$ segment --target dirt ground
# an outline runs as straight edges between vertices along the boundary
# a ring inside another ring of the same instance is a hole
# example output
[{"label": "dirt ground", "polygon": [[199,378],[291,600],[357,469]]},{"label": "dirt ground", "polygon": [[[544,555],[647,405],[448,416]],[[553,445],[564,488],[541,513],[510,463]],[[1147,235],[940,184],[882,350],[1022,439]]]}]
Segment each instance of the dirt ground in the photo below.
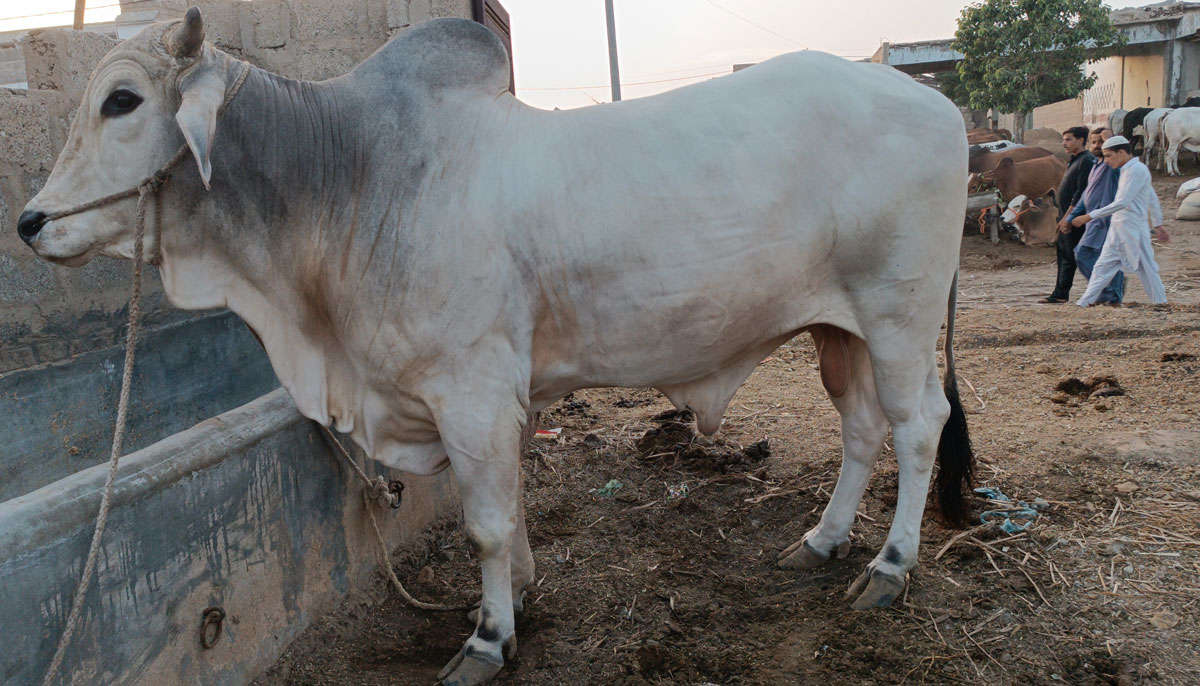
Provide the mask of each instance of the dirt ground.
[{"label": "dirt ground", "polygon": [[[766,359],[734,399],[715,445],[694,441],[687,424],[655,417],[671,407],[656,391],[607,389],[578,392],[543,413],[542,428],[563,428],[558,440],[537,440],[525,456],[526,511],[538,580],[518,621],[519,658],[498,676],[497,684],[908,684],[1200,684],[1200,224],[1167,221],[1174,240],[1156,249],[1171,305],[1151,308],[1135,277],[1130,279],[1122,309],[1035,304],[1053,287],[1053,250],[965,236],[956,346],[963,397],[979,462],[977,483],[1042,508],[1027,529],[1010,534],[991,524],[961,532],[941,526],[931,510],[925,520],[920,560],[904,595],[889,610],[851,612],[843,592],[882,546],[896,501],[896,464],[887,447],[859,511],[850,557],[803,574],[776,568],[776,554],[816,523],[838,475],[841,446],[836,412],[823,394],[808,336],[794,340]],[[373,596],[356,597],[306,631],[274,668],[256,682],[259,686],[430,684],[472,629],[462,614],[413,611],[380,585]],[[396,570],[413,595],[432,602],[465,603],[478,596],[480,574],[460,531],[449,521],[420,547],[397,552]],[[1155,178],[1168,217],[1173,218],[1179,179]],[[976,497],[976,511],[1016,507]]]}]

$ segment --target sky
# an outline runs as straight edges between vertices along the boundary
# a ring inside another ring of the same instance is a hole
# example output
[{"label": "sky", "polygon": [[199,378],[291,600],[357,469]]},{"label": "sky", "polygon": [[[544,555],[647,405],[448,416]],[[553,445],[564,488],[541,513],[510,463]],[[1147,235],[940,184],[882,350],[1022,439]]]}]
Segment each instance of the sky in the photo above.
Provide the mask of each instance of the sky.
[{"label": "sky", "polygon": [[[853,59],[870,57],[882,41],[901,42],[951,38],[961,9],[970,3],[960,0],[613,0],[623,99],[642,97],[731,72],[733,64],[758,62],[778,54],[805,49],[820,50]],[[537,107],[566,109],[610,101],[608,53],[604,0],[500,0],[511,16],[517,97]],[[71,23],[73,0],[0,0],[0,31]],[[88,0],[87,22],[111,21],[119,11],[118,0]],[[1148,0],[1109,0],[1110,7],[1119,8],[1148,4]]]}]

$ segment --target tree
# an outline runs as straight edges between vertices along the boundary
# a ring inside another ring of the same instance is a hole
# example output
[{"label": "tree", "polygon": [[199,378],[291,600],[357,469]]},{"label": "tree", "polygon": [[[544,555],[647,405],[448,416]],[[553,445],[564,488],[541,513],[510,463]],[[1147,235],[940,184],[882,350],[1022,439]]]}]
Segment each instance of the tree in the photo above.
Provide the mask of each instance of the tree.
[{"label": "tree", "polygon": [[985,0],[962,9],[952,47],[965,55],[956,67],[957,79],[951,77],[952,86],[947,95],[958,104],[976,109],[994,108],[1001,112],[1026,113],[1039,106],[1076,97],[1096,83],[1097,75],[1085,71],[1085,63],[1113,54],[1124,46],[1125,38],[1112,23],[1108,7],[1099,0]]}]

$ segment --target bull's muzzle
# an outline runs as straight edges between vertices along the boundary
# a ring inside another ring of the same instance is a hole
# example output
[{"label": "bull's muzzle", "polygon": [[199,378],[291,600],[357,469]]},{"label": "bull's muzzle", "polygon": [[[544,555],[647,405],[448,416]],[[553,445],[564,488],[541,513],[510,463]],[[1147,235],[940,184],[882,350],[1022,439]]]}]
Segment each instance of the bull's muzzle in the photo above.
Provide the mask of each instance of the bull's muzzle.
[{"label": "bull's muzzle", "polygon": [[20,237],[27,245],[31,245],[47,221],[48,217],[44,212],[32,210],[24,210],[19,218],[18,225],[18,233]]}]

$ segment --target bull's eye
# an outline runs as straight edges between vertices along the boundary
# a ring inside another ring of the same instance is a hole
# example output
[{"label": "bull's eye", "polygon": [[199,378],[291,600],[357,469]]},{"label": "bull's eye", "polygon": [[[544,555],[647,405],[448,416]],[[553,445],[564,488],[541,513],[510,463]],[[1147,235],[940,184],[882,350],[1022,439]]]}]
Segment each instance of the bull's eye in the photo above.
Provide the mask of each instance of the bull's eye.
[{"label": "bull's eye", "polygon": [[104,102],[101,108],[101,117],[112,117],[126,114],[134,110],[143,100],[140,96],[128,90],[123,89],[119,89],[112,92]]}]

